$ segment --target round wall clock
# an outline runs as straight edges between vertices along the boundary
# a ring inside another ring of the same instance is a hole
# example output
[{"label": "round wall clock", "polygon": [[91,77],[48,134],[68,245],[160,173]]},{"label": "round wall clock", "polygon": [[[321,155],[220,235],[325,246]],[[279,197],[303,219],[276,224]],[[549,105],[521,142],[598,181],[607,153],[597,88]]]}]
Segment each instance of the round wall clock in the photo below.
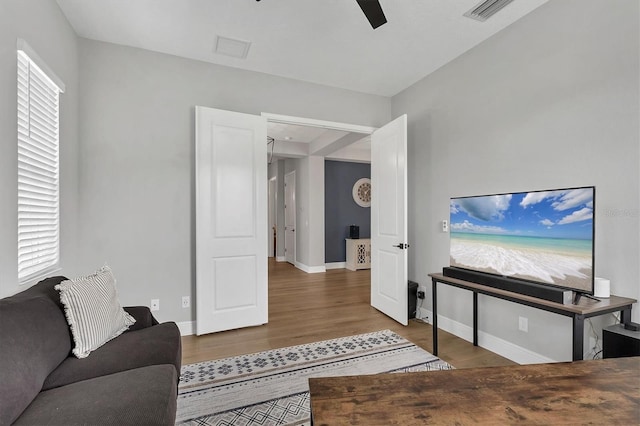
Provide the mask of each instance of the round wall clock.
[{"label": "round wall clock", "polygon": [[364,207],[371,207],[371,180],[368,178],[361,178],[355,182],[352,191],[352,195],[354,200],[359,206]]}]

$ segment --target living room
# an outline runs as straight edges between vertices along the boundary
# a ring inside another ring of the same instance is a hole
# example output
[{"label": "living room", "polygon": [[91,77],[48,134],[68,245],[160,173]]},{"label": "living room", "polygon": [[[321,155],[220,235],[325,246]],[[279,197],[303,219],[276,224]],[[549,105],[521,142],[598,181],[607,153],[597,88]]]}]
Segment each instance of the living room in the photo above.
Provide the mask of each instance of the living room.
[{"label": "living room", "polygon": [[[450,197],[595,185],[597,189],[595,273],[611,281],[611,294],[640,299],[640,163],[639,4],[632,0],[552,0],[394,96],[368,94],[197,61],[79,37],[56,2],[3,0],[0,4],[0,58],[3,98],[1,106],[0,197],[5,212],[0,219],[0,297],[19,292],[16,268],[16,197],[17,171],[15,111],[16,39],[25,39],[66,84],[61,100],[61,263],[64,276],[86,275],[107,262],[118,276],[118,291],[123,305],[148,305],[151,299],[162,300],[157,319],[187,324],[195,319],[193,308],[181,308],[181,298],[188,294],[194,302],[194,106],[200,105],[258,115],[267,112],[378,127],[403,114],[408,115],[409,279],[428,287],[430,274],[449,264],[448,235],[439,231],[440,220],[448,218]],[[480,325],[485,341],[480,345],[519,361],[570,361],[571,320],[545,312],[488,298],[481,300],[483,314]],[[467,338],[471,329],[471,299],[458,289],[441,289],[438,312],[449,319],[452,332]],[[614,318],[592,319],[598,335]],[[518,331],[518,317],[528,317],[529,332]],[[631,321],[640,322],[640,313],[634,308]]]}]

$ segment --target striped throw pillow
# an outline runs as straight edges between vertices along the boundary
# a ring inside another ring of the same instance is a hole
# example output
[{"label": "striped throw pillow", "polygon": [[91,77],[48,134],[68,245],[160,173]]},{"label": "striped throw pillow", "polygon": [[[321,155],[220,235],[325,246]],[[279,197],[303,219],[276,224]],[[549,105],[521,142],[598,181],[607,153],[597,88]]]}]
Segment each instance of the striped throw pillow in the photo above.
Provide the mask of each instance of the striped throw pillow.
[{"label": "striped throw pillow", "polygon": [[54,287],[60,292],[60,298],[65,310],[65,314],[71,330],[75,345],[72,351],[77,358],[86,358],[91,352],[122,333],[135,323],[135,319],[123,309],[118,301],[114,277],[110,268],[106,265],[93,274],[64,281]]}]

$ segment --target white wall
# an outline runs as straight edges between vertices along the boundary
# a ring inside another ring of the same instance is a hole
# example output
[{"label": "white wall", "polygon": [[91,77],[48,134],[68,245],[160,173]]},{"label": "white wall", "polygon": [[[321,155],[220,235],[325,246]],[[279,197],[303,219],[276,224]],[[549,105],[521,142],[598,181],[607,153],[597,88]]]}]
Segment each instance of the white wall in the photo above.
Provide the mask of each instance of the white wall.
[{"label": "white wall", "polygon": [[[283,175],[295,171],[295,182],[296,222],[295,235],[296,241],[295,266],[308,273],[325,272],[324,235],[324,157],[310,156],[301,158],[282,160],[284,165]],[[281,215],[284,215],[284,207]]]},{"label": "white wall", "polygon": [[79,43],[82,121],[80,125],[81,149],[81,198],[83,241],[83,264],[89,271],[107,261],[113,268],[123,304],[149,304],[150,298],[160,298],[160,309],[157,316],[160,320],[190,321],[194,319],[193,311],[181,308],[181,296],[191,295],[194,307],[194,185],[193,181],[194,147],[194,106],[199,105],[255,114],[265,112],[374,126],[378,126],[390,120],[390,99],[210,64],[122,46],[81,39]]},{"label": "white wall", "polygon": [[277,235],[276,246],[276,258],[282,259],[284,256],[284,166],[285,160],[281,159],[275,160],[269,165],[268,174],[269,179],[276,178],[276,204],[275,208],[276,220],[276,231]]},{"label": "white wall", "polygon": [[296,256],[296,266],[307,272],[324,272],[325,261],[324,240],[324,157],[309,156],[296,160]]},{"label": "white wall", "polygon": [[78,155],[79,151],[78,128],[78,71],[77,38],[55,2],[42,2],[15,0],[1,0],[0,5],[0,100],[0,228],[0,298],[25,289],[17,285],[17,68],[16,45],[18,37],[25,40],[65,84],[67,90],[60,98],[60,110],[61,256],[62,273],[72,276],[77,273],[78,233]]},{"label": "white wall", "polygon": [[[589,185],[596,185],[596,275],[611,279],[612,293],[640,299],[640,242],[639,27],[639,2],[624,0],[553,0],[406,90],[392,98],[392,115],[409,114],[409,228],[411,236],[410,279],[423,284],[431,283],[426,275],[448,265],[449,235],[439,232],[439,221],[449,217],[449,197]],[[493,299],[480,297],[480,329],[494,336],[554,360],[571,360],[571,319]],[[471,326],[471,293],[442,286],[438,302],[439,313],[462,325]],[[518,332],[518,316],[529,317],[529,333]],[[633,321],[640,321],[640,309],[634,304]]]}]

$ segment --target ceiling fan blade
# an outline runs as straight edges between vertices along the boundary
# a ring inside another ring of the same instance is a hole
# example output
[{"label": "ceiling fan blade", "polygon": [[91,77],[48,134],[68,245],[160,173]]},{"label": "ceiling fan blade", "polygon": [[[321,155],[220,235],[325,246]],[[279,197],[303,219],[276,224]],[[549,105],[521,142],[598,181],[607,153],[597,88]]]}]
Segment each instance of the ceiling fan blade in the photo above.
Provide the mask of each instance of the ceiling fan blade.
[{"label": "ceiling fan blade", "polygon": [[356,0],[358,4],[367,18],[374,30],[387,22],[387,20],[381,7],[379,0]]}]

